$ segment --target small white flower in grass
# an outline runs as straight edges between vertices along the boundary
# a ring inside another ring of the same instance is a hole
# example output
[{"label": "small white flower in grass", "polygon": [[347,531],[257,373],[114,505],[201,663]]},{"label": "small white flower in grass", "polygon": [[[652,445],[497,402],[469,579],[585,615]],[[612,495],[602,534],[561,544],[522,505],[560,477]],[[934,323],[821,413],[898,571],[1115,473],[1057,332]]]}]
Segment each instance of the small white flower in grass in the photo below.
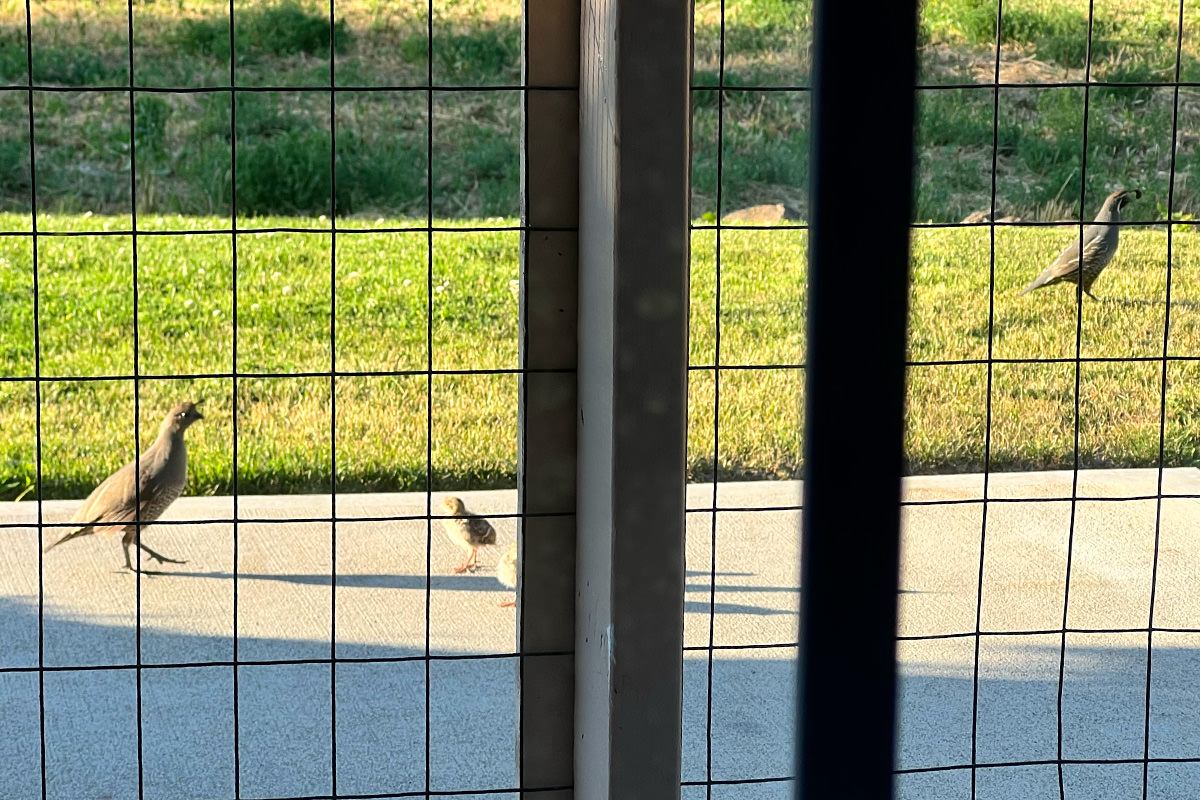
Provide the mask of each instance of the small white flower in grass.
[{"label": "small white flower in grass", "polygon": [[360,273],[357,271],[353,271],[348,274],[347,279],[355,279],[360,277]]},{"label": "small white flower in grass", "polygon": [[402,281],[402,286],[407,287],[411,285],[412,281],[410,279],[406,279]]},{"label": "small white flower in grass", "polygon": [[252,312],[257,312],[259,309],[259,304],[257,303],[253,303],[250,308]]},{"label": "small white flower in grass", "polygon": [[284,285],[281,290],[284,295],[289,295],[292,291],[292,287],[289,285]]},{"label": "small white flower in grass", "polygon": [[194,300],[189,298],[185,300],[183,304],[184,308],[190,308],[193,304],[194,306]]},{"label": "small white flower in grass", "polygon": [[198,268],[197,273],[197,275],[203,277],[206,273],[206,271],[202,268]]},{"label": "small white flower in grass", "polygon": [[435,287],[435,293],[442,293],[446,291],[446,287],[442,285],[438,285],[436,286]]},{"label": "small white flower in grass", "polygon": [[214,309],[212,312],[212,316],[215,317],[220,317],[222,313],[220,309]]},{"label": "small white flower in grass", "polygon": [[326,222],[328,221],[328,217],[323,214],[318,217],[318,221],[323,222],[321,223]]},{"label": "small white flower in grass", "polygon": [[385,223],[385,219],[383,218],[378,218],[374,221],[375,226],[383,226]]},{"label": "small white flower in grass", "polygon": [[277,271],[276,271],[272,273],[271,278],[273,280],[277,280],[281,278],[282,276],[281,272]]}]

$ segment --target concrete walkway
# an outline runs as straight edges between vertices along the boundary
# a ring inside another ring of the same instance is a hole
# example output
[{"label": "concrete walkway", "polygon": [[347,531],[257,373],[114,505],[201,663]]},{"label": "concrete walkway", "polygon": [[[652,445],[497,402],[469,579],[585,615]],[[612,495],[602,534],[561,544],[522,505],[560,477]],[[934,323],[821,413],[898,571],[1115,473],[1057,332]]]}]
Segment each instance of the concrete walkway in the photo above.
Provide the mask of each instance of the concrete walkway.
[{"label": "concrete walkway", "polygon": [[[431,790],[469,792],[515,786],[516,666],[512,658],[431,661],[420,660],[373,663],[246,665],[237,670],[237,748],[242,798],[331,795],[334,758],[340,796],[425,790],[426,691],[429,696],[429,782]],[[497,604],[512,597],[494,579],[494,564],[516,533],[514,519],[495,520],[501,540],[475,575],[449,575],[459,556],[436,525],[428,555],[425,520],[338,522],[336,598],[329,578],[334,551],[329,524],[277,522],[287,518],[331,515],[329,497],[239,497],[238,661],[404,657],[439,655],[513,652],[516,615]],[[791,775],[798,587],[799,511],[775,509],[799,504],[797,482],[720,485],[717,505],[741,510],[717,513],[711,637],[716,645],[776,645],[716,652],[712,666],[711,778],[718,781]],[[988,518],[980,626],[979,666],[976,762],[1041,761],[1057,757],[1059,658],[1062,622],[1070,501],[1072,475],[1068,472],[990,476]],[[903,641],[899,767],[909,770],[971,763],[975,649],[975,632],[983,506],[981,476],[910,478],[905,499],[924,504],[906,506],[900,634],[943,638]],[[47,797],[68,800],[138,797],[137,672],[129,669],[72,669],[46,673],[41,700],[36,671],[0,674],[0,798],[40,798],[41,708],[45,713]],[[1157,488],[1156,470],[1082,472],[1076,502],[1068,628],[1086,630],[1147,628],[1157,503]],[[144,669],[141,684],[141,774],[146,798],[233,798],[235,774],[234,675],[230,665]],[[189,562],[141,580],[141,654],[144,665],[183,665],[234,660],[233,530],[227,522],[152,527],[145,539],[155,549]],[[119,542],[89,536],[45,556],[43,662],[56,668],[135,664],[139,645],[137,580],[122,572]],[[1147,633],[1069,633],[1062,704],[1063,754],[1067,759],[1142,759],[1145,740]],[[1200,757],[1200,633],[1157,633],[1154,638],[1149,747],[1150,758]],[[1156,627],[1200,629],[1200,504],[1191,498],[1163,500],[1154,617]],[[0,528],[0,667],[35,668],[39,662],[36,529]],[[699,484],[689,489],[685,644],[701,648],[709,643],[713,488]],[[709,665],[704,651],[685,652],[683,781],[705,781],[708,761]],[[1069,798],[1140,798],[1142,764],[1069,765],[1064,776]],[[982,768],[976,773],[978,798],[1058,798],[1056,766]],[[970,797],[969,769],[901,774],[899,797],[925,800]],[[338,518],[422,515],[425,495],[339,495]],[[1191,798],[1200,779],[1196,764],[1161,763],[1149,768],[1151,797]],[[229,519],[231,498],[183,498],[169,510],[168,520]],[[791,783],[714,787],[718,798],[790,798]],[[515,492],[463,493],[471,509],[490,514],[515,512]],[[1200,495],[1200,470],[1167,470],[1163,493]],[[34,503],[0,505],[0,524],[35,522]],[[47,522],[67,520],[78,502],[50,502],[43,507]],[[426,555],[432,566],[426,628]],[[705,787],[685,787],[684,798],[700,800]]]}]

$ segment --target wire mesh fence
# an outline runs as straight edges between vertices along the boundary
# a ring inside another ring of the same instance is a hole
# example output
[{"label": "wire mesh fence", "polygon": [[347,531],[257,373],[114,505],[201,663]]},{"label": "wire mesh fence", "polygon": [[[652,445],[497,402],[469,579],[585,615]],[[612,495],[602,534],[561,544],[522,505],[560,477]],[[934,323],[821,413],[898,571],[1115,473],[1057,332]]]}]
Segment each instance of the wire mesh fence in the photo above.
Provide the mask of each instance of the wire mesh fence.
[{"label": "wire mesh fence", "polygon": [[[570,789],[569,783],[523,785],[518,680],[530,658],[571,658],[569,647],[529,654],[489,572],[529,520],[570,520],[575,508],[513,499],[528,440],[530,378],[573,375],[573,360],[528,363],[522,324],[552,306],[530,297],[529,236],[574,233],[571,219],[529,218],[537,197],[529,96],[573,89],[528,76],[517,5],[303,6],[196,2],[174,15],[151,4],[10,5],[0,26],[0,278],[4,292],[4,497],[39,500],[5,520],[10,648],[0,667],[10,737],[0,750],[12,796],[383,797],[510,794]],[[1195,11],[1185,3],[946,3],[923,6],[908,372],[908,472],[964,474],[908,481],[901,599],[899,796],[1185,795],[1195,779],[1187,671],[1193,668],[1189,515],[1195,431],[1190,265],[1195,259],[1191,163],[1195,155]],[[779,797],[793,791],[794,701],[802,438],[795,423],[804,379],[811,36],[806,2],[694,3],[690,361],[682,795]],[[40,554],[98,480],[145,451],[163,412],[183,397],[205,398],[204,419],[190,431],[190,494],[146,538],[193,562],[116,584],[107,572],[110,543]],[[1120,220],[1121,244],[1090,299],[1071,284],[1015,295],[1087,226],[1106,194],[1121,187],[1143,192]],[[440,500],[459,491],[501,534],[481,573],[452,577]],[[864,186],[863,236],[870,236],[871,191]]]},{"label": "wire mesh fence", "polygon": [[[517,463],[520,303],[522,99],[519,5],[465,21],[435,4],[372,10],[364,4],[191,3],[176,9],[125,3],[10,5],[3,20],[4,214],[6,494],[32,500],[5,517],[8,652],[1,665],[7,731],[3,795],[13,797],[301,797],[510,796],[519,791],[517,675],[523,656],[488,555],[480,573],[451,577],[442,498],[464,489],[470,509],[492,519],[503,556],[523,518],[568,516],[574,509],[519,512],[512,487]],[[85,539],[41,556],[42,548],[72,528],[76,501],[123,462],[140,459],[167,408],[184,399],[203,400],[204,419],[191,431],[190,493],[148,532],[145,540],[190,563],[159,567],[135,546],[137,572],[129,579],[108,574],[113,545]],[[488,44],[486,72],[459,51],[477,41]]]},{"label": "wire mesh fence", "polygon": [[[1027,2],[922,4],[908,361],[907,471],[906,490],[900,638],[900,731],[896,785],[900,797],[1021,796],[1183,796],[1194,783],[1190,714],[1180,711],[1194,621],[1182,565],[1193,551],[1187,514],[1195,449],[1190,409],[1190,295],[1194,201],[1188,185],[1194,149],[1195,10],[1185,3]],[[783,390],[784,374],[802,369],[809,119],[808,4],[696,3],[693,123],[693,267],[691,461],[735,473],[746,461],[727,420],[747,414],[726,409],[749,384],[771,398],[799,396],[799,381]],[[1016,295],[1088,228],[1111,191],[1140,190],[1118,219],[1121,245],[1094,289],[1098,303],[1069,283]],[[692,786],[727,780],[787,781],[787,768],[733,769],[720,755],[735,751],[711,705],[704,712],[708,770]],[[801,443],[776,439],[775,466],[781,476],[799,476]],[[870,236],[875,195],[862,185],[863,236]],[[753,304],[787,324],[750,323],[744,311]],[[719,556],[707,576],[713,597],[737,579],[720,580]],[[744,731],[746,750],[770,747]],[[759,293],[752,303],[739,303],[748,283]],[[855,268],[853,242],[847,242],[846,269]]]},{"label": "wire mesh fence", "polygon": [[[907,545],[918,554],[949,526],[975,558],[950,558],[938,581],[966,581],[974,601],[952,609],[902,596],[901,654],[914,664],[903,682],[901,714],[912,726],[901,734],[898,784],[902,795],[1035,793],[1048,796],[1175,796],[1193,781],[1194,752],[1177,726],[1178,661],[1191,658],[1166,632],[1161,576],[1172,557],[1164,542],[1191,549],[1169,531],[1184,523],[1173,496],[1192,492],[1171,467],[1190,466],[1186,429],[1172,411],[1179,390],[1176,354],[1187,360],[1177,321],[1187,307],[1178,294],[1188,245],[1191,199],[1180,183],[1178,165],[1192,159],[1185,119],[1191,59],[1185,44],[1192,13],[1182,2],[1125,9],[1103,3],[1044,5],[1000,4],[988,8],[990,43],[979,37],[972,62],[949,70],[930,47],[921,78],[923,160],[917,198],[910,348],[910,456],[933,421],[952,437],[953,457],[980,466],[982,474],[941,494],[916,488],[909,494]],[[1020,298],[1018,292],[1075,239],[1086,254],[1098,235],[1087,226],[1110,191],[1142,190],[1119,219],[1121,246],[1105,273],[1098,303],[1071,282]],[[949,318],[929,290],[969,263],[972,302],[958,319]],[[933,704],[952,733],[940,736],[919,723]],[[959,186],[977,208],[956,208],[944,185]],[[953,395],[962,415],[952,421],[933,409]],[[1126,475],[1087,471],[1116,465],[1149,469]],[[1024,479],[1005,470],[1062,469]],[[944,9],[926,8],[927,24],[935,28]],[[955,265],[938,264],[937,251],[954,252]],[[912,573],[912,589],[933,578]],[[1174,613],[1188,604],[1173,590]]]}]

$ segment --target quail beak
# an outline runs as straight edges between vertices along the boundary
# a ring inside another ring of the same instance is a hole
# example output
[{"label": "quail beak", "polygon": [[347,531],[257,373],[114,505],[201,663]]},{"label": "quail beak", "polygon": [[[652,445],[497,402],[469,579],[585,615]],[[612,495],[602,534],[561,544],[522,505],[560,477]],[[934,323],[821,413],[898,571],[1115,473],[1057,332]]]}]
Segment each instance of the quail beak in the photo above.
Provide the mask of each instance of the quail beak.
[{"label": "quail beak", "polygon": [[198,406],[204,402],[204,398],[200,398],[193,403],[193,411],[197,420],[205,418],[199,411]]}]

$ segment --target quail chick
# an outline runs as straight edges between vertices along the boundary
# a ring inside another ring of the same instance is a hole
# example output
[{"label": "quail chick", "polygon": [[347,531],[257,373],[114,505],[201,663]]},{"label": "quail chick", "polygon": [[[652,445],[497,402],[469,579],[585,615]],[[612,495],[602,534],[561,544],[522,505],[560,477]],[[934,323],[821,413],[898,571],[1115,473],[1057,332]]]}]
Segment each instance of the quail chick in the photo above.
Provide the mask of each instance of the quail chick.
[{"label": "quail chick", "polygon": [[184,401],[172,409],[162,421],[157,438],[140,456],[111,475],[94,489],[71,521],[79,525],[45,548],[46,552],[72,539],[93,534],[121,534],[126,568],[139,573],[130,558],[130,545],[134,544],[158,562],[185,563],[162,555],[140,542],[140,529],[158,519],[171,503],[180,495],[186,482],[187,458],[184,433],[191,424],[203,418],[193,402]]},{"label": "quail chick", "polygon": [[450,516],[442,520],[447,537],[456,545],[466,551],[467,559],[453,571],[458,574],[468,570],[473,571],[477,564],[477,549],[481,546],[495,545],[496,533],[492,525],[484,518],[470,513],[461,499],[454,496],[447,496],[442,503],[442,510]]},{"label": "quail chick", "polygon": [[[505,588],[516,589],[519,571],[518,556],[518,544],[514,542],[498,564],[496,570],[496,578]],[[515,600],[500,603],[500,607],[515,607]]]},{"label": "quail chick", "polygon": [[1119,237],[1119,226],[1110,223],[1119,222],[1121,209],[1134,199],[1142,197],[1140,191],[1117,190],[1107,197],[1093,224],[1083,229],[1082,240],[1083,247],[1082,266],[1080,256],[1080,238],[1077,234],[1071,243],[1052,264],[1018,294],[1020,296],[1039,288],[1061,282],[1082,283],[1082,291],[1095,301],[1095,297],[1089,289],[1117,251]]}]

